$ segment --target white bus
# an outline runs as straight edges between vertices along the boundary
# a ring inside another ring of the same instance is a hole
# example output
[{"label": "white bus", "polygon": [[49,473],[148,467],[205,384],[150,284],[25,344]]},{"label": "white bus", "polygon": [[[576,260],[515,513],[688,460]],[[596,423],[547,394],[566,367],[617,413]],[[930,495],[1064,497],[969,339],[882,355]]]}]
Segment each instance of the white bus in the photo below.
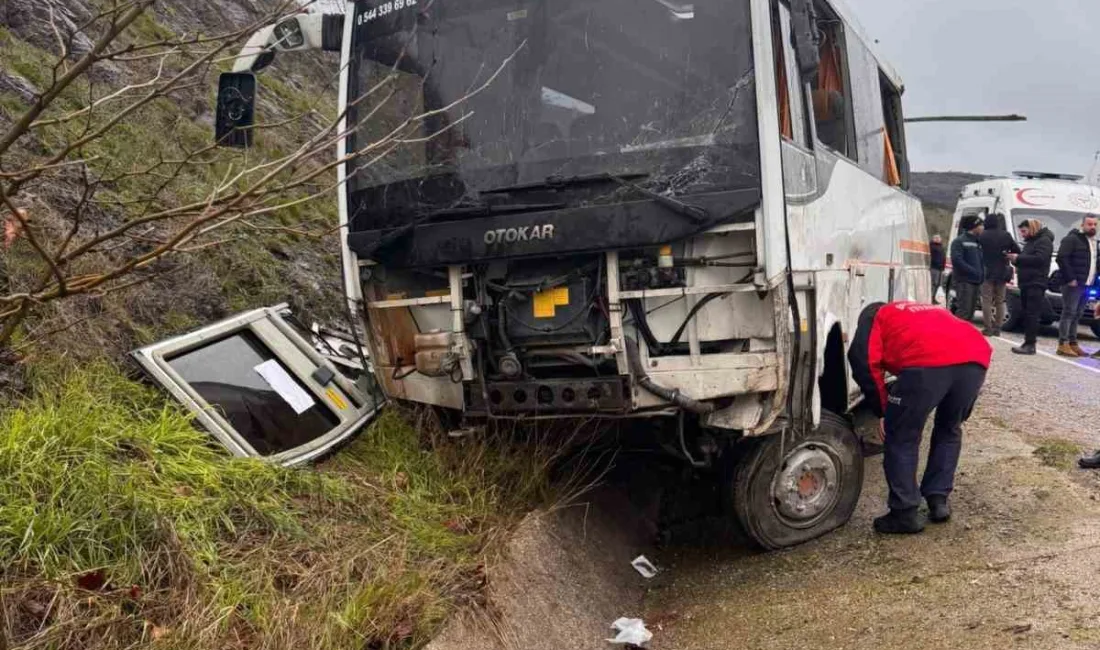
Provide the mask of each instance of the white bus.
[{"label": "white bus", "polygon": [[[363,0],[347,3],[343,16],[293,16],[256,34],[222,82],[218,120],[222,143],[247,145],[258,72],[279,52],[318,48],[341,51],[343,131],[339,190],[346,294],[363,320],[378,381],[391,399],[439,407],[468,421],[546,418],[644,419],[670,450],[695,465],[720,468],[732,513],[765,548],[781,548],[814,538],[847,522],[863,487],[863,451],[847,414],[860,398],[844,357],[861,309],[875,301],[931,299],[926,228],[920,202],[909,194],[901,78],[881,60],[841,0],[467,0]],[[423,115],[383,157],[372,144],[417,113]]]}]

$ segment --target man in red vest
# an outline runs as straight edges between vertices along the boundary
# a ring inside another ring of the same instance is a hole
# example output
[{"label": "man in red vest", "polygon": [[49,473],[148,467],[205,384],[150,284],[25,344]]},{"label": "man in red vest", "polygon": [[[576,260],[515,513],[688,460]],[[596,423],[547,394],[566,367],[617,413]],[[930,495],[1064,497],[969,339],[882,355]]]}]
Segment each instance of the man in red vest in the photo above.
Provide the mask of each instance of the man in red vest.
[{"label": "man in red vest", "polygon": [[[922,497],[927,501],[931,522],[946,522],[950,517],[949,500],[961,451],[962,423],[969,419],[991,361],[992,349],[979,330],[938,307],[913,302],[874,303],[863,310],[848,356],[855,381],[859,384],[870,408],[879,416],[884,440],[884,468],[889,490],[889,514],[875,519],[875,530],[885,534],[920,533],[925,523],[917,511]],[[936,412],[927,467],[919,488],[916,478],[923,429],[932,410]],[[886,385],[886,372],[898,379],[889,389]]]}]

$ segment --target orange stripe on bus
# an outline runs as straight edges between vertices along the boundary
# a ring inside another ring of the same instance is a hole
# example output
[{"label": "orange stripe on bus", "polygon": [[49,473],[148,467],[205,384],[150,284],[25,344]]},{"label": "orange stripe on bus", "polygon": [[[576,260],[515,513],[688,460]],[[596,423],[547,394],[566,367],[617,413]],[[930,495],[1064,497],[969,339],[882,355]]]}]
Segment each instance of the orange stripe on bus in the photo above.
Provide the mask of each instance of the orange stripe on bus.
[{"label": "orange stripe on bus", "polygon": [[899,243],[899,248],[903,251],[927,254],[930,254],[930,247],[928,243],[912,240],[901,240]]}]

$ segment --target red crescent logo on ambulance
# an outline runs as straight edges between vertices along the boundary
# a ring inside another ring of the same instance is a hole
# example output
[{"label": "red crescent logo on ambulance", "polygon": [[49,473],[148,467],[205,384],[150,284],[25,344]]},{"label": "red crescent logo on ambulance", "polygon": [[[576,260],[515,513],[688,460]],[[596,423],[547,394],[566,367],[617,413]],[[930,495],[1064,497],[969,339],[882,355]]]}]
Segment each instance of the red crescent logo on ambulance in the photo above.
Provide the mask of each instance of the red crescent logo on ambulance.
[{"label": "red crescent logo on ambulance", "polygon": [[1039,192],[1040,190],[1036,188],[1026,188],[1018,191],[1016,195],[1017,202],[1030,206],[1039,207],[1048,204],[1057,197],[1050,194],[1034,194],[1029,197],[1029,193]]}]

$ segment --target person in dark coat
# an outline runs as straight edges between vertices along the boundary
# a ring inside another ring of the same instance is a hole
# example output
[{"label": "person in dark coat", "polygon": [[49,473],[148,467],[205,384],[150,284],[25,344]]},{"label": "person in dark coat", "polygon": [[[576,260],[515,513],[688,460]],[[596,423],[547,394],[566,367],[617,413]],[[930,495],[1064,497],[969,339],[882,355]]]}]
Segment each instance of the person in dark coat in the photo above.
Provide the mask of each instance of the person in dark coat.
[{"label": "person in dark coat", "polygon": [[936,234],[932,238],[930,245],[930,268],[932,284],[932,304],[939,304],[937,298],[938,292],[942,284],[943,275],[946,265],[946,252],[940,235]]},{"label": "person in dark coat", "polygon": [[951,242],[950,257],[952,265],[952,285],[955,289],[957,301],[955,315],[968,322],[972,320],[976,308],[979,290],[985,278],[984,257],[979,239],[984,227],[982,219],[977,216],[966,216],[961,219],[960,224],[961,233]]},{"label": "person in dark coat", "polygon": [[1036,343],[1039,330],[1041,313],[1046,300],[1045,295],[1049,280],[1050,267],[1053,255],[1054,241],[1054,234],[1038,220],[1032,219],[1019,223],[1019,233],[1025,244],[1020,254],[1009,253],[1005,257],[1017,267],[1017,281],[1020,289],[1025,335],[1024,344],[1012,349],[1012,353],[1030,355],[1036,354]]},{"label": "person in dark coat", "polygon": [[1059,346],[1056,354],[1071,357],[1084,357],[1089,355],[1078,345],[1078,326],[1087,303],[1088,288],[1094,283],[1097,277],[1097,246],[1096,239],[1098,219],[1096,215],[1089,214],[1083,218],[1080,229],[1074,229],[1062,240],[1057,255],[1057,261],[1062,279],[1062,316],[1059,326]]},{"label": "person in dark coat", "polygon": [[[952,492],[962,444],[962,423],[969,419],[991,361],[992,347],[973,326],[934,306],[910,302],[889,303],[875,303],[862,310],[848,356],[853,378],[862,390],[867,404],[880,419],[885,451],[883,464],[889,489],[889,513],[873,521],[876,532],[890,534],[922,532],[925,524],[917,511],[922,498],[927,501],[932,522],[946,522],[951,515],[948,498]],[[926,470],[919,486],[916,479],[924,424],[934,409],[935,418]],[[885,382],[886,372],[898,378],[888,391]]]},{"label": "person in dark coat", "polygon": [[1006,288],[1012,276],[1012,269],[1006,258],[1006,254],[1020,252],[1020,248],[1007,228],[1004,216],[995,212],[986,218],[983,231],[979,238],[982,249],[985,277],[981,287],[981,298],[984,326],[983,334],[987,336],[999,336],[1001,327],[1005,320]]}]

